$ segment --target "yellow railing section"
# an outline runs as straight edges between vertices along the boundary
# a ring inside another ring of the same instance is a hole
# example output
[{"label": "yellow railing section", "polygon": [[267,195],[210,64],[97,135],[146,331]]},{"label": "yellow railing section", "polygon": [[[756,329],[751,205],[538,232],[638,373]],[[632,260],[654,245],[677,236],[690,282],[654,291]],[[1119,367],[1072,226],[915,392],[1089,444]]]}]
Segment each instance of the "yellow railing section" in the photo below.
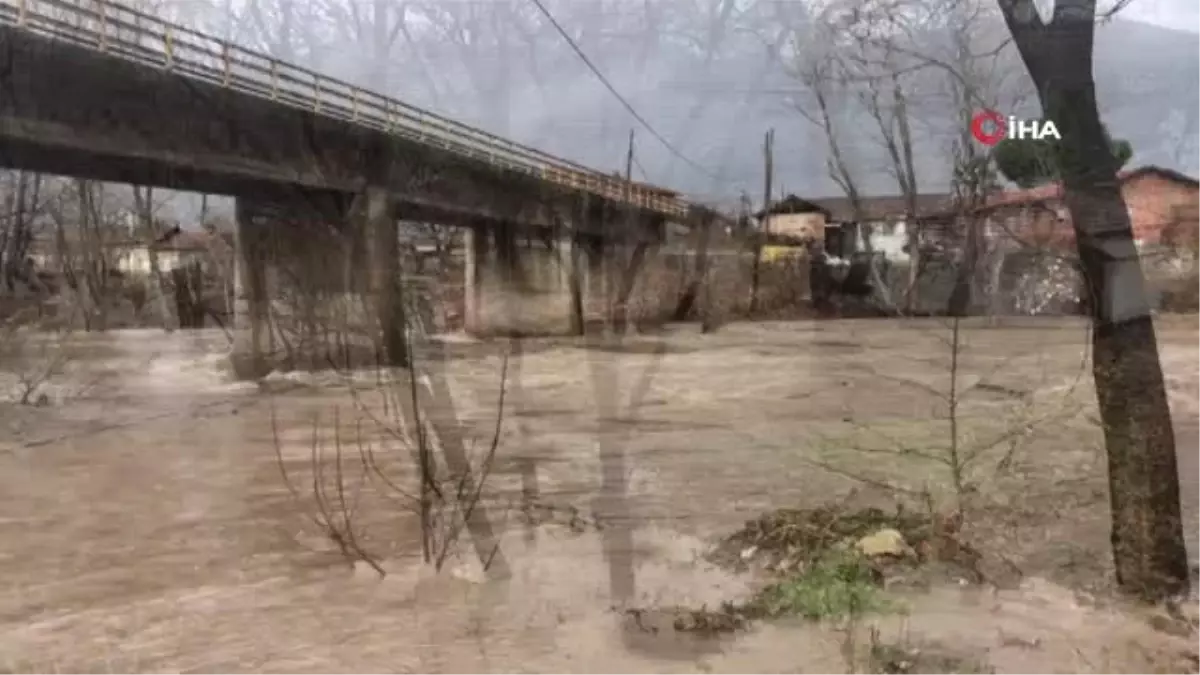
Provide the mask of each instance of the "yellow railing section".
[{"label": "yellow railing section", "polygon": [[508,169],[540,177],[547,181],[677,217],[687,212],[684,202],[649,188],[597,172],[586,167],[318,73],[107,0],[0,0],[0,23],[9,24],[197,79],[399,136]]}]

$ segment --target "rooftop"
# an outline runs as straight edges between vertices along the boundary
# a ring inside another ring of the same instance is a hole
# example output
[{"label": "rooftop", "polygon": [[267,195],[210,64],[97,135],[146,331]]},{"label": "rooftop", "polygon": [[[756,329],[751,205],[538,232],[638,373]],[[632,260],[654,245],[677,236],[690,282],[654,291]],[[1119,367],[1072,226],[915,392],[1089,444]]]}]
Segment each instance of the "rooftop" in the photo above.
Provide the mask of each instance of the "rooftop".
[{"label": "rooftop", "polygon": [[[870,221],[894,218],[904,215],[907,209],[906,198],[902,195],[886,195],[871,197],[861,197],[859,201],[863,219]],[[839,222],[855,221],[855,211],[849,198],[843,197],[827,197],[810,200],[830,214],[829,220]],[[916,194],[916,213],[917,217],[944,212],[952,206],[953,200],[952,195],[939,193]]]},{"label": "rooftop", "polygon": [[771,204],[768,210],[760,210],[753,215],[757,220],[762,220],[767,211],[772,215],[816,213],[822,213],[828,221],[831,216],[829,210],[811,201],[800,198],[793,194],[789,194],[784,198]]},{"label": "rooftop", "polygon": [[[1029,205],[1063,198],[1063,188],[1061,182],[1058,181],[1030,188],[1006,191],[993,196],[982,208],[986,210],[1007,206]],[[1117,175],[1119,181],[1123,182],[1149,175],[1155,175],[1167,180],[1200,188],[1200,181],[1175,170],[1151,165],[1146,165],[1135,169],[1119,171]]]}]

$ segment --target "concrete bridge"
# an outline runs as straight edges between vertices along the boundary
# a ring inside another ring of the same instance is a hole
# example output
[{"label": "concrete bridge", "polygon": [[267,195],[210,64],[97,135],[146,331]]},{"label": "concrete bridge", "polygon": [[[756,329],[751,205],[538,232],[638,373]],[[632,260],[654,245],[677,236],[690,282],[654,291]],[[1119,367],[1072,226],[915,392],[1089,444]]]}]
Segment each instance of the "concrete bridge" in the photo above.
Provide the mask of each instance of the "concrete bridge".
[{"label": "concrete bridge", "polygon": [[[396,224],[402,220],[461,227],[467,231],[466,319],[470,331],[580,331],[588,294],[612,285],[609,260],[616,249],[651,245],[662,238],[666,222],[708,222],[713,214],[657,187],[627,182],[377,94],[105,0],[0,0],[0,166],[89,179],[227,195],[236,198],[239,262],[234,361],[240,374],[250,377],[262,373],[273,346],[268,268],[291,265],[291,280],[321,279],[319,286],[364,298],[380,337],[377,351],[388,364],[402,361],[402,305],[397,288]],[[519,238],[540,243],[518,252]]]}]

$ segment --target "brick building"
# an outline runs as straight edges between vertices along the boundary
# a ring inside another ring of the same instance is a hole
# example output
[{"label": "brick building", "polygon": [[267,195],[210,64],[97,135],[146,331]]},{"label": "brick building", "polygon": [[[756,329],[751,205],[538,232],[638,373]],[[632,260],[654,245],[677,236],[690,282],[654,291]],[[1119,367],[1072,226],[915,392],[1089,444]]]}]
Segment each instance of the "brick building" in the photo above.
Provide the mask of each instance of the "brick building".
[{"label": "brick building", "polygon": [[[1200,216],[1200,181],[1176,171],[1155,166],[1145,166],[1118,173],[1122,193],[1128,208],[1135,241],[1142,247],[1164,244],[1179,246],[1196,239]],[[985,227],[989,236],[1012,237],[1028,245],[1057,248],[1074,246],[1074,234],[1063,197],[1063,189],[1059,182],[1033,188],[1000,193],[989,200],[982,210],[987,216]]]}]

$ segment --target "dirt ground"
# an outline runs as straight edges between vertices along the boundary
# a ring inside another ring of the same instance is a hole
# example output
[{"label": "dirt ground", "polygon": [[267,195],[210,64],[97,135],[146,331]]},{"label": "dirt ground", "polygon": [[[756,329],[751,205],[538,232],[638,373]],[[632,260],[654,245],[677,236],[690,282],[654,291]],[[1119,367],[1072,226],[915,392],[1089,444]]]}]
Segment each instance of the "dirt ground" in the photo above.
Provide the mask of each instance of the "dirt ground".
[{"label": "dirt ground", "polygon": [[[614,561],[631,569],[629,602],[642,606],[714,604],[747,594],[756,581],[704,561],[713,541],[770,508],[816,506],[836,499],[888,504],[907,491],[928,490],[940,505],[953,498],[947,466],[951,331],[944,320],[734,323],[711,335],[685,325],[627,339],[620,349],[597,349],[575,339],[522,341],[520,358],[511,357],[495,464],[482,494],[511,577],[488,580],[466,546],[439,575],[420,565],[413,507],[372,483],[352,493],[363,542],[389,574],[383,579],[362,565],[351,568],[310,523],[313,416],[320,439],[332,442],[335,416],[341,440],[369,442],[401,483],[411,456],[373,422],[385,418],[378,373],[275,375],[260,386],[231,383],[224,370],[223,335],[122,332],[88,340],[45,407],[0,407],[0,535],[11,544],[0,550],[0,670],[209,671],[837,672],[845,670],[844,634],[832,626],[797,622],[763,623],[729,638],[638,634],[613,609]],[[1154,630],[1145,613],[1113,600],[1104,458],[1086,354],[1086,323],[1070,319],[1021,319],[993,326],[972,320],[960,332],[956,425],[959,451],[972,456],[967,540],[1012,562],[1020,578],[1001,589],[947,584],[906,596],[907,612],[874,620],[887,637],[956,646],[999,672],[1194,671],[1194,639]],[[1159,335],[1178,439],[1182,495],[1191,560],[1197,560],[1198,318],[1190,316],[1160,320]],[[511,345],[445,339],[446,368],[458,420],[477,460],[494,434],[502,356]],[[276,443],[300,496],[285,489],[276,459]],[[625,482],[624,508],[614,508],[611,485]],[[611,533],[629,528],[632,538],[617,551]],[[519,509],[533,501],[540,516],[523,520]],[[618,407],[604,403],[615,389]]]}]

